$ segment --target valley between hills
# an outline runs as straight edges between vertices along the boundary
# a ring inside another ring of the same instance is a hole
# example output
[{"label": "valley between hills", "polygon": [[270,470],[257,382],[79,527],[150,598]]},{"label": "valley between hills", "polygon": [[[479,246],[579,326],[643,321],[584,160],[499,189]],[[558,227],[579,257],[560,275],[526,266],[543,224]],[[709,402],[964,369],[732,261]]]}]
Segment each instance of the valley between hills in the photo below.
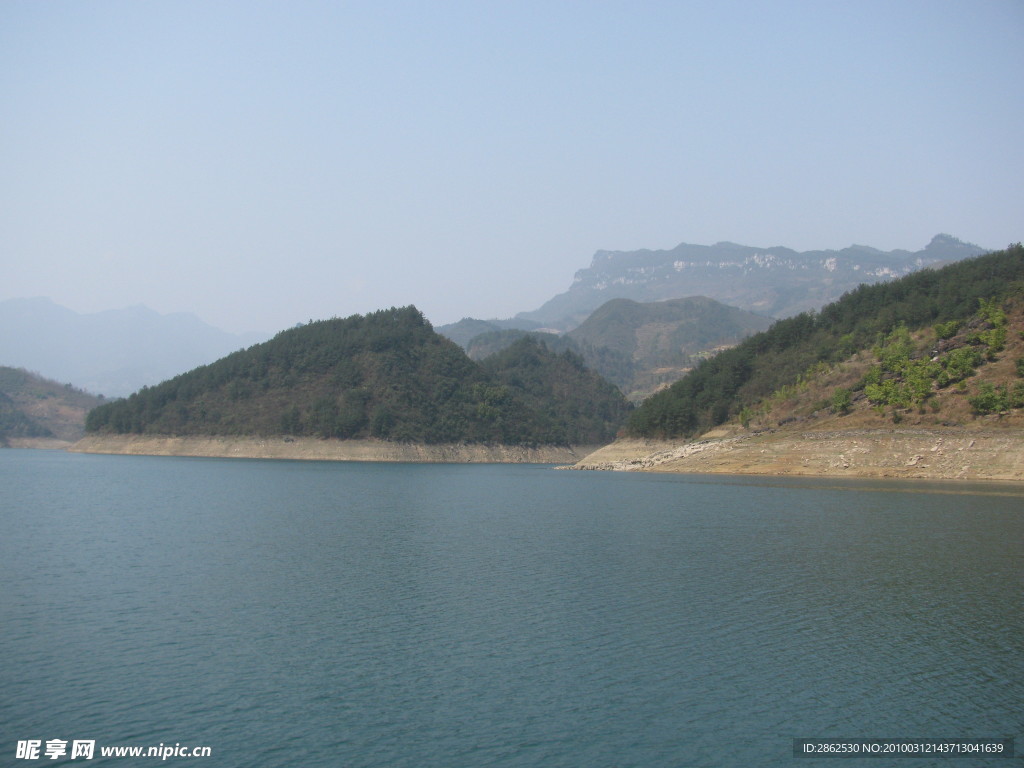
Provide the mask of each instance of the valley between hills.
[{"label": "valley between hills", "polygon": [[[1011,261],[1004,301],[979,299],[979,311],[940,323],[910,329],[902,321],[870,347],[833,362],[821,359],[765,397],[747,402],[738,413],[685,440],[650,435],[623,437],[574,464],[573,469],[793,476],[1024,481],[1024,293]],[[1019,247],[1006,253],[1022,257]]]}]

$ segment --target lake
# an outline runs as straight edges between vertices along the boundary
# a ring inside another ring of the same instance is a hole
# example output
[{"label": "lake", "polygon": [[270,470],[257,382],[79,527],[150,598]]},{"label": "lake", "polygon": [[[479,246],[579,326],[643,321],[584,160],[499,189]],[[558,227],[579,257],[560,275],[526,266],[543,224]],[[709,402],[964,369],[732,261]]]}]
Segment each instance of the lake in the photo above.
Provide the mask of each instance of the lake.
[{"label": "lake", "polygon": [[[0,584],[0,753],[5,765],[154,765],[154,759],[102,757],[103,745],[210,747],[210,758],[171,757],[160,764],[226,766],[881,766],[886,759],[794,759],[797,738],[1017,738],[1017,754],[1024,752],[1024,486],[571,472],[530,465],[413,465],[134,457],[0,450]],[[895,760],[905,766],[1020,765],[1020,759],[977,757]],[[95,741],[95,757],[71,759],[72,741]],[[68,753],[49,760],[43,751],[51,740],[68,741]],[[15,759],[31,739],[41,742],[39,759]]]}]

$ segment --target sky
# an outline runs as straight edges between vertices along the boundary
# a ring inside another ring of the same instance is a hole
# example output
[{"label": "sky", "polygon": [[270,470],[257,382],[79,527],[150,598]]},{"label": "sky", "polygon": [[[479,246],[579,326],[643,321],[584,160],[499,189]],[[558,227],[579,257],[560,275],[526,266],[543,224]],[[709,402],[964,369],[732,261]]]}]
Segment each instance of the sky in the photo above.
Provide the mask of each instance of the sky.
[{"label": "sky", "polygon": [[819,250],[859,245],[916,251],[941,232],[992,249],[1024,239],[1024,4],[1023,0],[681,1],[401,2],[52,0],[5,0],[0,12],[0,299],[44,296],[82,313],[144,304],[160,312],[191,312],[224,330],[273,332],[303,321],[414,304],[437,326],[468,316],[493,319],[535,309],[568,286],[597,250],[667,249],[684,242]]}]

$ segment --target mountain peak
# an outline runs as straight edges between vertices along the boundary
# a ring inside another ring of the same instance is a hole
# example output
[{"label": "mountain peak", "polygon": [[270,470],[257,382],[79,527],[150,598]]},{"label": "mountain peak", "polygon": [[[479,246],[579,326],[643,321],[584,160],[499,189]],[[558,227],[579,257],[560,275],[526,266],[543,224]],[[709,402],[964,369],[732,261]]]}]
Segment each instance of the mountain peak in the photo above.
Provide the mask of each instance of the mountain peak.
[{"label": "mountain peak", "polygon": [[977,248],[979,247],[947,234],[941,233],[934,236],[927,246],[925,250],[929,250],[937,248],[945,248],[949,247],[960,248]]},{"label": "mountain peak", "polygon": [[582,322],[589,314],[610,299],[621,298],[649,302],[703,294],[719,302],[780,319],[825,305],[858,286],[898,278],[918,269],[980,255],[987,250],[940,233],[923,249],[913,252],[902,250],[884,251],[865,245],[854,245],[840,251],[818,250],[798,252],[782,246],[763,248],[722,241],[709,246],[682,243],[671,250],[597,251],[589,268],[576,271],[571,287],[533,312],[518,313],[517,320],[536,322],[543,326],[567,331]]}]

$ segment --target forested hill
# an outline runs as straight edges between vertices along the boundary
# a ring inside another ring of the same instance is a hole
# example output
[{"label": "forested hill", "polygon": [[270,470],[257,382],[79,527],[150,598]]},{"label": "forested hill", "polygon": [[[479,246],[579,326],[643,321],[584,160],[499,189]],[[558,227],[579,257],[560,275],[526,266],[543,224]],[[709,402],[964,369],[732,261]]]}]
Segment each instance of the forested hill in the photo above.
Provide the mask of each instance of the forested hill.
[{"label": "forested hill", "polygon": [[[626,432],[637,437],[690,438],[739,416],[773,394],[797,384],[813,367],[845,360],[859,350],[885,346],[894,332],[905,327],[909,332],[934,325],[939,339],[943,332],[970,321],[983,323],[968,342],[992,354],[999,344],[990,344],[985,334],[996,336],[1000,332],[998,324],[978,317],[979,307],[993,307],[1024,292],[1024,249],[1019,243],[1002,251],[961,261],[936,270],[925,269],[889,283],[861,286],[816,313],[810,311],[775,323],[771,328],[708,360],[667,389],[649,398],[632,414]],[[942,375],[947,361],[936,354],[930,365],[913,365],[913,374],[930,377],[925,384],[935,388],[951,377]],[[904,385],[900,372],[882,370],[883,377],[895,387]],[[861,382],[862,390],[870,382]]]},{"label": "forested hill", "polygon": [[61,384],[22,369],[0,366],[0,446],[16,444],[20,441],[36,439],[49,439],[69,442],[77,440],[82,436],[84,420],[88,411],[102,402],[102,398],[77,389],[68,384]]},{"label": "forested hill", "polygon": [[[699,360],[757,331],[766,329],[771,323],[770,319],[724,305],[709,298],[696,296],[648,303],[641,303],[626,299],[614,299],[601,306],[585,321],[569,333],[560,335],[546,332],[491,328],[462,344],[472,359],[483,360],[528,335],[556,351],[571,351],[581,357],[587,366],[617,386],[631,402],[639,402],[664,385],[676,381]],[[471,321],[465,320],[459,324],[466,329]]]},{"label": "forested hill", "polygon": [[523,400],[535,424],[529,431],[542,436],[543,442],[562,441],[576,445],[596,442],[592,438],[600,433],[613,439],[616,428],[624,423],[630,408],[619,389],[586,366],[582,357],[570,350],[556,354],[541,340],[527,336],[482,361],[483,369]]},{"label": "forested hill", "polygon": [[[310,436],[329,438],[377,438],[394,441],[431,443],[594,444],[613,439],[629,408],[615,387],[595,387],[593,374],[542,347],[534,350],[535,365],[530,377],[503,376],[500,362],[485,368],[469,359],[459,346],[436,333],[415,306],[314,322],[279,333],[275,338],[91,411],[86,422],[86,431],[116,434]],[[575,394],[587,392],[586,403]]]}]

